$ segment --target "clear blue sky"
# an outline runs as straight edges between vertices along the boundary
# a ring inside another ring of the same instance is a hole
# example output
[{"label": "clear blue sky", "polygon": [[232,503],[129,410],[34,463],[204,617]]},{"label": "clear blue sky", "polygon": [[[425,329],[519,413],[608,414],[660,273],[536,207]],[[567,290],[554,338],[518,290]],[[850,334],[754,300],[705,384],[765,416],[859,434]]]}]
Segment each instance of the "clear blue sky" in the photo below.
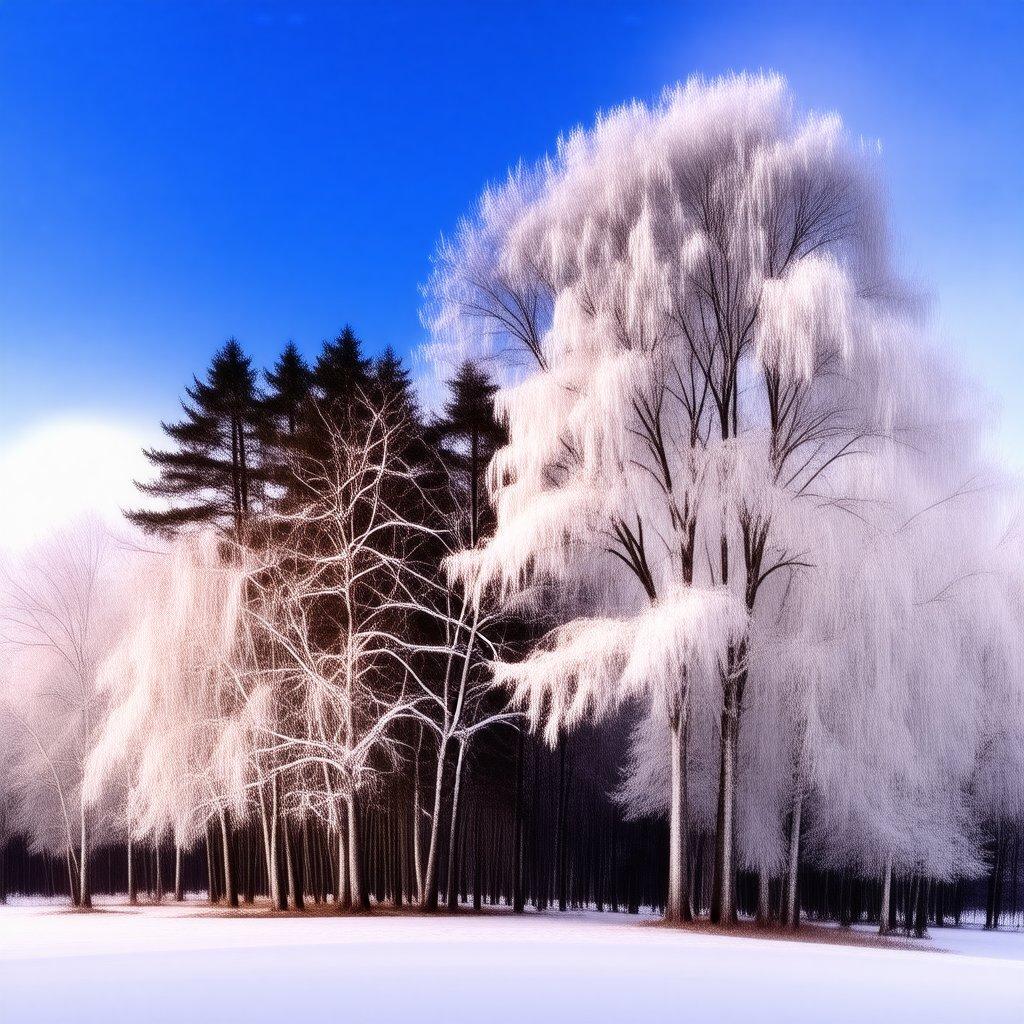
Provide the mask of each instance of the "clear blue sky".
[{"label": "clear blue sky", "polygon": [[532,161],[551,147],[558,133],[630,97],[654,98],[663,86],[693,73],[768,68],[785,73],[804,105],[838,110],[855,133],[882,140],[896,232],[906,269],[934,292],[941,329],[1003,401],[1007,452],[1024,442],[1024,338],[1024,87],[1021,83],[1024,7],[1020,2],[954,4],[864,3],[421,3],[50,3],[0,1],[0,440],[35,420],[80,411],[143,423],[173,414],[181,387],[231,333],[265,363],[290,336],[308,351],[350,321],[374,351],[388,343],[409,352],[421,341],[418,291],[439,233],[449,230],[484,185],[522,157]]}]

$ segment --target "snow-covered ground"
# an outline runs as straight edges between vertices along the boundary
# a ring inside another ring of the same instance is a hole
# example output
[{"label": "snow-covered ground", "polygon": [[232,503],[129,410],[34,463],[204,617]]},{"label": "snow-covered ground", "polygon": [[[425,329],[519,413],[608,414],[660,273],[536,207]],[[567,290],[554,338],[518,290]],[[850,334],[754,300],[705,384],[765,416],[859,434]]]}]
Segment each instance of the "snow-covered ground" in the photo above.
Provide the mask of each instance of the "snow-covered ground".
[{"label": "snow-covered ground", "polygon": [[887,949],[675,932],[623,915],[589,914],[420,918],[415,916],[238,918],[193,905],[137,909],[107,907],[93,914],[74,914],[53,906],[0,906],[0,1021],[90,1024],[122,1022],[245,1022],[322,1020],[350,1022],[508,1022],[751,1021],[821,1022],[893,1020],[908,1022],[1024,1021],[1024,933],[941,929],[917,949]]}]

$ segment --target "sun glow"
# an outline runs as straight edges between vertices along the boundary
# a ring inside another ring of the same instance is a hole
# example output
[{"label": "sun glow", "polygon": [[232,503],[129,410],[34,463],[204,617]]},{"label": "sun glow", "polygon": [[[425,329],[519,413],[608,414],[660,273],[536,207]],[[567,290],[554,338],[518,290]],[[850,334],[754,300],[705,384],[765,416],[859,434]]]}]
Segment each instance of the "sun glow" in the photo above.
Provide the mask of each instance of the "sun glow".
[{"label": "sun glow", "polygon": [[0,549],[16,552],[25,549],[62,525],[90,512],[113,525],[121,522],[120,510],[139,501],[133,481],[150,475],[143,453],[144,432],[127,423],[104,421],[84,416],[68,416],[35,423],[0,446],[0,476],[6,489],[0,504]]}]

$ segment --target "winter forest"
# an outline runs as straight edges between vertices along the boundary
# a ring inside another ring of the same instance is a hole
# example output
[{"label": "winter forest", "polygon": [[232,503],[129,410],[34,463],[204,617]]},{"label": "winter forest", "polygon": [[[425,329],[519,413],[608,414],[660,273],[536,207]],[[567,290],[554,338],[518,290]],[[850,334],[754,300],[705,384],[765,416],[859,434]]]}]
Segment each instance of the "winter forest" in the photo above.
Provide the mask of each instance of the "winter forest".
[{"label": "winter forest", "polygon": [[274,914],[652,912],[670,923],[796,930],[812,922],[921,937],[937,926],[1019,927],[1024,908],[1024,535],[1017,484],[990,455],[988,397],[935,341],[927,299],[897,267],[879,148],[850,136],[838,116],[807,113],[781,77],[765,74],[689,80],[650,104],[632,102],[559,139],[550,157],[490,186],[436,252],[421,311],[427,341],[414,359],[368,354],[355,323],[307,357],[291,342],[264,368],[232,337],[183,385],[182,414],[146,454],[151,472],[118,526],[85,520],[4,563],[0,576],[0,900],[47,896],[70,905],[195,901]]}]

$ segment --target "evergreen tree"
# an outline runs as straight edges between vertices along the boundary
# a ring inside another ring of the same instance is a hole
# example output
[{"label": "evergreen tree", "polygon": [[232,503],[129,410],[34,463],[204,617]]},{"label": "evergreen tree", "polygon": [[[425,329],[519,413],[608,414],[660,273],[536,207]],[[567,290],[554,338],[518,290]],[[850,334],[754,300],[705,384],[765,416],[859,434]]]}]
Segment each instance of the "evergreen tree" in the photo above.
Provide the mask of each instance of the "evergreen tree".
[{"label": "evergreen tree", "polygon": [[487,374],[468,359],[459,368],[456,374],[447,384],[450,394],[442,415],[434,421],[430,434],[443,449],[443,454],[451,469],[465,486],[468,503],[468,529],[470,546],[476,545],[485,524],[486,510],[481,493],[481,478],[495,451],[504,443],[505,432],[494,416],[494,395],[497,389]]},{"label": "evergreen tree", "polygon": [[380,356],[374,361],[372,375],[371,392],[375,400],[381,403],[398,406],[407,412],[416,410],[416,402],[409,372],[391,346],[387,345]]},{"label": "evergreen tree", "polygon": [[298,427],[302,405],[309,396],[312,383],[312,372],[293,342],[289,340],[272,370],[265,371],[264,375],[270,390],[265,397],[264,406],[268,415],[268,420],[273,432],[293,437]]},{"label": "evergreen tree", "polygon": [[326,341],[313,369],[313,384],[320,400],[325,414],[339,421],[344,421],[348,419],[359,395],[367,393],[372,377],[372,361],[363,355],[362,343],[350,326],[346,325],[340,334],[332,341]]},{"label": "evergreen tree", "polygon": [[158,472],[157,480],[137,485],[144,494],[168,500],[168,507],[156,510],[137,509],[126,513],[128,519],[148,532],[171,534],[188,525],[209,523],[240,530],[260,496],[263,478],[258,456],[263,423],[263,407],[254,369],[237,340],[232,337],[215,353],[204,380],[195,377],[182,404],[185,415],[180,422],[160,424],[176,447],[172,449],[147,449],[144,454]]}]

